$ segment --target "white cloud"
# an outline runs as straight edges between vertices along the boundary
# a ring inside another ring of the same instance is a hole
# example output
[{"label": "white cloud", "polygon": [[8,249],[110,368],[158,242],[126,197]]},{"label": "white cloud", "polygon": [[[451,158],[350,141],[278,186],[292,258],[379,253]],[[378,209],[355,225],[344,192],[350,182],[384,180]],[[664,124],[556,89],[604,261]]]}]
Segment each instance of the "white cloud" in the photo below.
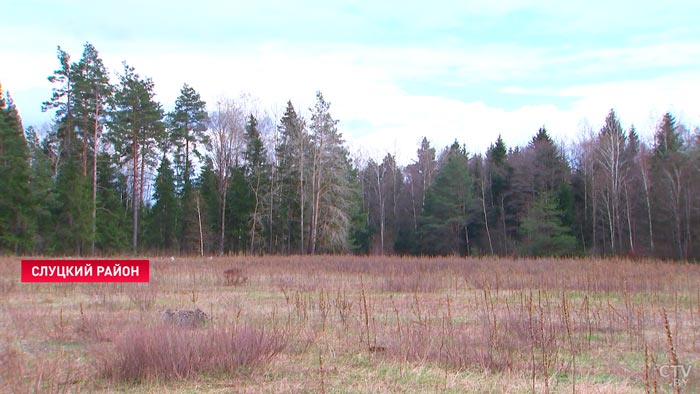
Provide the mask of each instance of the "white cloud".
[{"label": "white cloud", "polygon": [[[446,46],[426,47],[403,47],[348,45],[292,45],[282,41],[256,45],[223,45],[214,52],[209,45],[202,48],[144,41],[127,45],[112,42],[94,43],[111,71],[119,71],[124,58],[141,74],[154,78],[159,101],[171,108],[183,83],[191,84],[212,106],[221,96],[238,97],[241,92],[251,92],[265,107],[281,109],[289,99],[304,114],[313,103],[315,90],[321,90],[330,102],[333,115],[341,121],[340,128],[353,149],[378,158],[387,152],[399,154],[399,160],[405,164],[411,161],[422,136],[428,136],[438,150],[456,140],[466,143],[470,152],[481,152],[501,134],[509,146],[523,145],[544,123],[556,138],[575,139],[583,119],[589,119],[595,131],[611,107],[615,108],[626,127],[633,122],[642,133],[649,133],[663,112],[670,110],[692,125],[699,125],[697,95],[700,90],[700,72],[670,72],[646,79],[611,82],[605,81],[607,73],[652,66],[657,67],[696,66],[700,48],[697,44],[681,42],[624,49],[605,49],[572,55],[559,53],[555,48],[530,48],[511,45],[480,45],[467,48]],[[8,79],[4,86],[23,97],[23,102],[18,102],[21,112],[37,111],[41,101],[49,99],[51,86],[45,79],[56,67],[55,47],[45,45],[34,50],[14,48],[7,54],[17,61],[0,63],[0,76]],[[483,100],[467,102],[439,95],[442,86],[459,87],[467,92],[476,83],[489,85],[492,90],[472,93],[540,96],[540,105],[521,105],[503,109]],[[556,85],[543,82],[541,88],[523,87],[530,75],[546,75],[550,69],[569,72],[572,79],[560,81]],[[402,84],[416,79],[435,87],[432,92],[408,93]],[[77,60],[82,50],[82,43],[70,40],[66,48]],[[574,78],[582,73],[597,76],[600,82],[583,84]],[[44,94],[33,101],[22,93],[44,88]]]}]

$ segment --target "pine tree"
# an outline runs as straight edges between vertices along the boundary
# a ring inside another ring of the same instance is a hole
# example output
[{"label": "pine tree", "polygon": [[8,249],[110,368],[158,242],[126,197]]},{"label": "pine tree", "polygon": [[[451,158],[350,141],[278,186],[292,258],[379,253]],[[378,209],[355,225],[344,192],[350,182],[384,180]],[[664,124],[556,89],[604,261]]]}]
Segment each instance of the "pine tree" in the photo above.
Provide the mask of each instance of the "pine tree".
[{"label": "pine tree", "polygon": [[106,121],[106,106],[112,95],[113,91],[107,71],[95,47],[86,42],[81,60],[71,66],[74,82],[73,86],[75,101],[74,111],[78,128],[82,133],[82,165],[83,177],[87,172],[89,151],[93,150],[91,160],[92,164],[91,173],[92,188],[91,231],[91,252],[95,252],[97,198],[97,160],[100,134]]},{"label": "pine tree", "polygon": [[202,159],[196,145],[207,145],[207,135],[203,132],[207,130],[208,115],[206,111],[206,104],[195,90],[188,85],[184,84],[175,103],[175,109],[167,115],[170,131],[170,139],[175,148],[175,164],[182,219],[179,223],[178,235],[181,252],[190,253],[200,249],[199,224],[200,215],[197,211],[197,197],[192,185],[192,179],[194,175],[194,169],[192,165],[192,156]]},{"label": "pine tree", "polygon": [[193,154],[200,159],[200,154],[197,148],[198,144],[206,144],[207,138],[205,132],[207,128],[208,116],[206,109],[206,104],[201,98],[198,92],[188,85],[184,84],[175,103],[175,108],[172,112],[168,114],[168,119],[171,141],[174,145],[176,150],[175,155],[175,162],[178,172],[181,191],[189,187],[193,176],[192,159],[191,154]]},{"label": "pine tree", "polygon": [[124,63],[124,70],[120,77],[120,82],[115,94],[113,106],[110,116],[110,125],[111,131],[109,137],[121,159],[131,162],[132,249],[135,254],[138,250],[138,242],[139,226],[138,219],[143,200],[143,190],[145,166],[145,160],[154,153],[154,148],[163,131],[163,111],[160,104],[154,100],[153,83],[150,78],[142,79],[133,68]]},{"label": "pine tree", "polygon": [[75,75],[76,65],[70,63],[70,56],[58,46],[59,68],[47,79],[54,85],[51,99],[43,103],[42,110],[55,110],[55,127],[56,153],[55,164],[56,180],[55,189],[57,203],[53,212],[55,226],[52,232],[52,250],[80,254],[86,253],[91,242],[91,224],[89,188],[89,183],[83,170],[80,146],[86,142],[77,131],[78,123],[76,117],[76,80]]},{"label": "pine tree", "polygon": [[75,93],[72,69],[70,62],[70,55],[57,46],[57,57],[61,66],[47,79],[54,85],[51,99],[42,104],[42,111],[55,110],[55,119],[58,126],[57,132],[57,136],[61,143],[61,147],[60,151],[62,157],[71,156],[73,147],[72,143],[74,131],[74,111]]}]

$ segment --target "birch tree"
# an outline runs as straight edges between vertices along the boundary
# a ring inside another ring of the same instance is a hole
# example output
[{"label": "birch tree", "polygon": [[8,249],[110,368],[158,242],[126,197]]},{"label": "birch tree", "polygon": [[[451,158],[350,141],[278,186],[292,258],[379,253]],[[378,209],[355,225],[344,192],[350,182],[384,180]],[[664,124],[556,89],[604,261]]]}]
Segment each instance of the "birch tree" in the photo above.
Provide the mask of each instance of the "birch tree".
[{"label": "birch tree", "polygon": [[225,252],[225,230],[226,226],[227,198],[233,168],[241,156],[242,148],[244,144],[243,128],[244,116],[237,102],[231,99],[222,99],[217,102],[215,110],[209,114],[209,136],[207,145],[216,179],[216,186],[219,203],[219,216],[218,247],[220,256]]},{"label": "birch tree", "polygon": [[612,109],[606,117],[605,126],[601,129],[597,146],[597,157],[603,183],[602,191],[603,205],[607,220],[608,234],[612,253],[616,252],[620,246],[621,231],[620,212],[622,205],[622,195],[627,176],[627,162],[624,154],[626,143],[626,136],[614,111]]}]

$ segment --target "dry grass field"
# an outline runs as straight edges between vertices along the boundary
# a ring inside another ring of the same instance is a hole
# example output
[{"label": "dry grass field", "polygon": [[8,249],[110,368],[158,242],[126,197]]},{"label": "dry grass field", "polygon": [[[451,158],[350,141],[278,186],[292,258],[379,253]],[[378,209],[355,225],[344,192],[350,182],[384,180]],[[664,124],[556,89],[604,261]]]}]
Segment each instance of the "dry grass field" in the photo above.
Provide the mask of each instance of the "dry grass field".
[{"label": "dry grass field", "polygon": [[103,393],[569,393],[700,393],[700,265],[620,260],[560,260],[299,256],[295,257],[151,258],[151,284],[121,283],[20,283],[20,258],[0,258],[0,392]]}]

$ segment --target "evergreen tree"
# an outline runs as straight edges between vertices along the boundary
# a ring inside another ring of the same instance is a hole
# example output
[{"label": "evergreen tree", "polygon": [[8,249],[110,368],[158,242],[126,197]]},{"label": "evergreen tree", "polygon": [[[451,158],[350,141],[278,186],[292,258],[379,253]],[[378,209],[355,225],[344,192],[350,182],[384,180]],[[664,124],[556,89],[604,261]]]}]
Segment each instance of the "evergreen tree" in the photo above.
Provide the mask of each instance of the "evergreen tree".
[{"label": "evergreen tree", "polygon": [[245,166],[235,165],[231,172],[231,177],[227,200],[231,202],[227,207],[226,219],[227,221],[226,226],[227,238],[231,240],[230,245],[230,251],[237,253],[248,251],[250,228],[249,224],[250,215],[254,208],[254,200],[245,173]]},{"label": "evergreen tree", "polygon": [[205,132],[207,128],[208,116],[206,109],[206,104],[201,98],[198,92],[188,85],[184,84],[176,100],[174,111],[168,114],[168,119],[170,130],[170,138],[176,149],[175,156],[175,162],[178,172],[180,192],[184,194],[183,190],[189,187],[193,176],[192,159],[191,155],[194,154],[197,158],[201,158],[196,145],[206,144],[207,138]]},{"label": "evergreen tree", "polygon": [[695,181],[688,178],[692,164],[679,126],[674,116],[666,112],[658,126],[654,137],[655,142],[652,165],[653,174],[652,187],[652,193],[657,207],[654,227],[660,230],[657,234],[665,247],[659,248],[663,256],[681,259],[687,258],[691,240],[689,224],[690,220],[688,213],[689,209],[690,199],[686,192],[689,183]]},{"label": "evergreen tree", "polygon": [[52,244],[51,249],[67,253],[82,254],[88,251],[91,240],[91,223],[89,183],[85,175],[80,148],[85,142],[77,131],[78,123],[76,117],[76,80],[75,75],[76,65],[70,63],[70,56],[58,46],[59,68],[47,79],[54,85],[51,99],[43,103],[42,110],[46,111],[51,109],[55,110],[55,133],[56,147],[55,170],[56,174],[55,193],[57,202],[52,213],[54,225],[52,232]]},{"label": "evergreen tree", "polygon": [[30,183],[32,207],[33,209],[31,215],[34,226],[34,236],[33,241],[34,251],[41,254],[53,252],[49,248],[49,243],[53,228],[53,223],[52,212],[56,207],[56,199],[54,187],[53,170],[53,166],[50,158],[48,154],[47,141],[48,137],[41,141],[35,128],[30,126],[25,133],[29,149],[30,167]]},{"label": "evergreen tree", "polygon": [[427,194],[426,199],[424,214],[419,223],[419,241],[422,253],[431,254],[472,254],[468,228],[474,207],[474,201],[472,183],[472,178],[468,171],[469,160],[465,148],[455,141],[441,156],[441,164],[438,169],[433,183]]},{"label": "evergreen tree", "polygon": [[53,231],[54,236],[53,249],[58,252],[71,253],[81,255],[88,252],[91,241],[90,186],[87,177],[82,175],[78,157],[72,155],[64,160],[60,166],[56,179],[56,194],[58,203],[54,215],[56,219],[56,227]]},{"label": "evergreen tree", "polygon": [[308,195],[308,188],[311,183],[308,169],[311,161],[310,140],[306,131],[304,119],[297,114],[291,102],[288,102],[286,109],[278,127],[279,135],[279,142],[276,147],[278,183],[279,187],[278,198],[275,211],[277,216],[276,225],[272,230],[272,236],[279,238],[284,252],[289,253],[304,253],[305,233],[309,218],[307,212],[310,199]]},{"label": "evergreen tree", "polygon": [[7,250],[17,254],[31,250],[31,246],[33,227],[31,216],[33,209],[32,195],[30,189],[29,154],[21,120],[18,112],[9,94],[5,97],[0,85],[0,251]]},{"label": "evergreen tree", "polygon": [[72,143],[74,131],[74,111],[75,93],[72,69],[70,62],[70,55],[57,46],[57,55],[60,65],[48,79],[53,84],[51,100],[42,103],[42,111],[55,110],[55,120],[58,127],[56,131],[57,137],[61,142],[61,157],[71,156],[72,152]]},{"label": "evergreen tree", "polygon": [[562,216],[563,212],[558,208],[559,204],[551,194],[546,192],[541,194],[534,200],[521,224],[522,239],[521,248],[521,253],[531,256],[568,256],[576,253],[576,239],[570,232],[569,228],[562,224]]},{"label": "evergreen tree", "polygon": [[487,152],[487,170],[490,187],[490,195],[492,211],[495,245],[494,245],[498,253],[505,254],[510,253],[510,243],[515,231],[517,231],[517,214],[510,203],[512,196],[512,182],[513,170],[508,161],[508,156],[505,143],[499,134],[495,143],[491,145]]},{"label": "evergreen tree", "polygon": [[108,254],[117,254],[129,249],[129,213],[125,202],[128,198],[127,181],[125,176],[119,172],[109,153],[101,152],[97,158],[97,179],[95,245],[96,250]]},{"label": "evergreen tree", "polygon": [[207,253],[222,252],[221,245],[219,244],[218,237],[214,235],[220,233],[221,223],[220,207],[221,203],[217,183],[217,175],[211,158],[207,157],[201,171],[197,184],[198,192],[200,199],[200,208],[203,226],[204,249]]},{"label": "evergreen tree", "polygon": [[337,129],[337,120],[333,119],[330,113],[330,103],[325,100],[321,92],[316,93],[316,103],[312,111],[310,128],[313,151],[311,167],[311,212],[309,242],[308,250],[312,255],[318,251],[332,252],[347,251],[349,247],[350,232],[350,208],[352,200],[350,180],[350,170],[351,166],[348,152],[344,146],[342,135]]},{"label": "evergreen tree", "polygon": [[150,226],[149,237],[150,241],[149,243],[152,248],[157,248],[164,252],[172,252],[178,249],[176,229],[180,210],[179,209],[177,197],[175,190],[175,184],[174,173],[166,154],[164,154],[157,172],[155,183],[155,188],[153,198],[155,202],[151,209],[149,217]]},{"label": "evergreen tree", "polygon": [[198,92],[188,85],[184,84],[175,103],[175,109],[167,115],[170,129],[170,138],[175,148],[175,164],[180,202],[182,219],[179,223],[178,236],[181,252],[190,253],[200,249],[199,224],[200,214],[197,210],[197,196],[193,189],[191,180],[194,175],[194,169],[192,165],[192,154],[199,159],[202,158],[196,146],[208,144],[205,132],[207,128],[208,116],[206,110],[206,104],[201,98]]},{"label": "evergreen tree", "polygon": [[[91,227],[91,250],[94,254],[96,232],[97,190],[97,160],[100,134],[106,121],[106,107],[112,95],[112,87],[109,82],[109,76],[96,48],[89,43],[85,43],[82,57],[79,62],[71,66],[74,82],[73,86],[75,101],[75,113],[78,129],[82,135],[82,175],[87,176],[88,161],[92,162],[91,170],[92,192]],[[92,153],[89,161],[90,149]]]},{"label": "evergreen tree", "polygon": [[246,177],[248,181],[249,188],[254,200],[253,209],[250,218],[250,248],[249,246],[250,253],[255,253],[264,247],[264,222],[263,217],[266,199],[266,195],[269,189],[270,176],[269,165],[265,149],[257,127],[257,119],[251,114],[246,125],[245,139],[246,143],[246,148],[244,156],[246,167]]},{"label": "evergreen tree", "polygon": [[148,157],[153,154],[156,142],[162,134],[163,126],[162,122],[163,112],[160,104],[154,100],[154,84],[150,78],[141,78],[133,68],[124,63],[124,72],[120,76],[120,82],[115,94],[110,120],[111,133],[109,137],[121,159],[131,162],[131,198],[132,220],[132,247],[135,254],[138,250],[138,242],[139,226],[138,219],[143,200],[143,196],[145,172],[145,163]]},{"label": "evergreen tree", "polygon": [[675,153],[680,151],[683,144],[682,136],[679,131],[676,119],[671,113],[665,113],[654,137],[655,141],[654,152],[655,157],[659,160],[664,160]]},{"label": "evergreen tree", "polygon": [[353,253],[360,254],[369,254],[370,250],[370,245],[372,240],[373,232],[367,219],[369,213],[364,206],[363,202],[362,189],[361,183],[359,178],[361,177],[360,173],[356,167],[352,166],[349,174],[350,178],[351,191],[350,226],[350,239],[349,248]]}]

